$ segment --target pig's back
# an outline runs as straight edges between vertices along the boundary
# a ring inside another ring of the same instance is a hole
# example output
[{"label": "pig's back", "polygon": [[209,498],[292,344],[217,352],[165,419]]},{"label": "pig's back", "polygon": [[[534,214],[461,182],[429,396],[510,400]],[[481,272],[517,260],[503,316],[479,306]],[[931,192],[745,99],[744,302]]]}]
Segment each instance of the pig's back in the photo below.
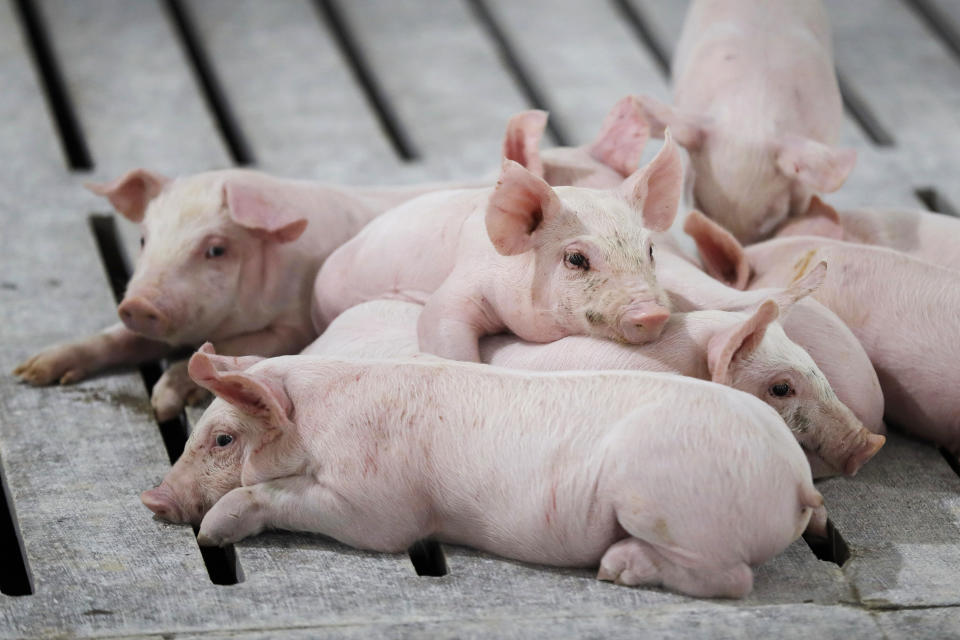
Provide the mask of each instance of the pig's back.
[{"label": "pig's back", "polygon": [[758,133],[775,137],[787,132],[808,136],[824,142],[833,142],[838,135],[842,120],[842,104],[833,69],[829,24],[820,1],[788,2],[750,2],[739,0],[702,0],[693,3],[688,11],[672,71],[675,89],[674,102],[680,110],[712,116],[722,126],[730,125],[742,131],[745,112],[754,113],[769,130]]},{"label": "pig's back", "polygon": [[885,210],[862,209],[839,211],[845,239],[895,249],[939,266],[960,271],[960,221],[951,216],[919,210]]},{"label": "pig's back", "polygon": [[430,193],[416,198],[377,217],[352,239],[330,255],[319,272],[314,288],[313,314],[316,327],[320,331],[345,309],[366,301],[383,298],[423,303],[449,274],[455,263],[461,228],[466,218],[486,200],[488,190],[482,189]]}]

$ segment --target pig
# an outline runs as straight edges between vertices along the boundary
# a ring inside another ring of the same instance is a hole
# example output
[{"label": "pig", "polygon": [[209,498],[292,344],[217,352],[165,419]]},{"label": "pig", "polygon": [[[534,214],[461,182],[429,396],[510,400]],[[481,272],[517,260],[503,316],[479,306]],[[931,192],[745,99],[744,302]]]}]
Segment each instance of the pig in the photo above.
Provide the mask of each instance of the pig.
[{"label": "pig", "polygon": [[158,487],[142,493],[143,503],[165,521],[199,523],[198,543],[223,546],[271,528],[319,532],[356,548],[398,553],[423,538],[464,545],[525,562],[574,567],[599,567],[597,577],[626,585],[657,585],[695,596],[741,597],[752,589],[752,567],[769,559],[797,538],[822,502],[800,448],[775,410],[749,395],[704,381],[644,372],[562,373],[519,373],[461,362],[344,361],[300,355],[248,362],[218,355],[205,347],[189,361],[192,378],[218,396],[192,431],[183,454]]},{"label": "pig", "polygon": [[[730,233],[698,212],[693,210],[686,219],[684,229],[695,238],[705,267],[720,280],[716,279],[704,271],[699,264],[681,252],[669,238],[658,237],[657,279],[668,293],[674,311],[713,310],[739,311],[754,308],[767,298],[781,299],[782,289],[769,288],[752,291],[742,291],[729,285],[745,286],[750,271],[744,266],[724,266],[723,252],[740,246]],[[793,304],[781,322],[787,337],[808,352],[827,379],[840,401],[849,408],[867,429],[878,434],[885,434],[883,393],[876,373],[866,353],[856,337],[837,315],[809,296]]]},{"label": "pig", "polygon": [[960,397],[952,390],[952,377],[960,360],[960,344],[957,320],[960,315],[960,274],[887,248],[862,245],[814,236],[799,236],[774,239],[745,248],[739,256],[725,254],[747,264],[752,275],[748,283],[750,290],[782,285],[802,276],[815,262],[823,260],[830,264],[829,276],[813,296],[843,320],[861,343],[876,370],[885,400],[885,413],[888,420],[906,431],[939,444],[955,455],[960,455]]},{"label": "pig", "polygon": [[672,67],[673,107],[646,96],[641,99],[654,136],[668,125],[677,141],[689,151],[694,205],[746,244],[767,237],[788,217],[805,213],[813,194],[838,190],[856,163],[856,151],[834,147],[842,126],[842,102],[834,69],[829,24],[819,0],[800,0],[789,2],[761,2],[754,0],[693,0],[688,10]]},{"label": "pig", "polygon": [[[143,227],[142,250],[118,313],[122,322],[85,339],[48,348],[22,362],[13,373],[31,384],[73,383],[106,368],[149,361],[168,355],[179,346],[195,347],[205,340],[213,340],[223,353],[273,355],[298,352],[317,335],[307,313],[311,286],[322,261],[377,214],[421,194],[445,188],[486,185],[494,182],[424,184],[402,187],[345,187],[275,178],[261,173],[240,170],[212,171],[173,180],[153,171],[137,168],[111,183],[87,185],[95,193],[107,197],[120,214]],[[506,156],[528,165],[545,178],[593,187],[617,186],[639,165],[648,130],[636,101],[629,97],[618,102],[608,116],[596,141],[580,147],[538,150],[548,114],[540,110],[520,113],[508,123],[503,148]],[[208,394],[190,380],[181,361],[167,370],[153,389],[152,405],[159,420],[174,418],[186,402],[198,402]]]},{"label": "pig", "polygon": [[[805,295],[825,275],[825,266],[811,271],[802,283],[797,283],[776,299],[768,299],[752,312],[696,311],[671,315],[659,340],[642,346],[626,345],[584,336],[571,336],[546,344],[529,343],[509,334],[484,337],[480,342],[481,361],[501,368],[548,371],[625,369],[674,373],[724,384],[756,396],[776,409],[804,448],[817,474],[826,475],[841,472],[852,475],[881,448],[886,438],[869,432],[845,405],[841,403],[810,356],[786,336],[776,318],[781,311],[786,314],[799,295]],[[416,328],[422,305],[392,300],[376,300],[356,306],[339,315],[321,337],[304,350],[304,354],[341,358],[424,359],[418,348]]]},{"label": "pig", "polygon": [[316,279],[314,319],[319,331],[345,309],[368,300],[387,297],[425,303],[419,329],[421,350],[445,357],[477,362],[479,337],[507,329],[528,340],[543,342],[574,334],[596,335],[638,344],[655,339],[669,315],[665,295],[656,283],[650,231],[665,231],[674,219],[682,185],[682,166],[678,150],[668,135],[663,147],[650,164],[634,173],[616,190],[553,187],[517,163],[506,159],[497,185],[491,189],[450,191],[425,195],[388,212],[331,255]]},{"label": "pig", "polygon": [[890,248],[942,267],[960,271],[960,220],[952,216],[920,210],[898,209],[874,209],[868,208],[838,211],[815,196],[806,214],[799,218],[789,220],[774,236],[781,237],[804,235],[816,235],[846,241]]}]

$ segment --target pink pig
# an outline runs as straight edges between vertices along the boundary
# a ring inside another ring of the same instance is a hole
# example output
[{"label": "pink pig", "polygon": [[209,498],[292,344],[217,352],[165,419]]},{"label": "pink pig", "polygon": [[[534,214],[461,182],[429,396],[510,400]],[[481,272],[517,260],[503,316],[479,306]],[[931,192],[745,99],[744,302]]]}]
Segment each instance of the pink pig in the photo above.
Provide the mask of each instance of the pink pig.
[{"label": "pink pig", "polygon": [[455,359],[478,361],[478,337],[507,329],[531,341],[543,342],[574,334],[591,334],[639,344],[656,338],[669,314],[665,297],[655,280],[650,230],[665,231],[673,220],[680,195],[682,167],[678,149],[669,139],[650,165],[634,173],[614,192],[563,186],[554,188],[517,163],[506,160],[496,188],[431,193],[386,213],[332,255],[317,276],[315,322],[320,329],[348,307],[373,299],[385,297],[426,303],[419,330],[422,350]]},{"label": "pink pig", "polygon": [[885,412],[888,419],[905,430],[938,443],[955,454],[960,454],[960,395],[954,392],[952,382],[960,357],[960,344],[957,320],[960,315],[960,274],[905,255],[890,249],[860,245],[819,237],[803,236],[777,239],[745,248],[739,258],[733,254],[727,254],[747,264],[753,275],[749,283],[750,289],[782,285],[802,276],[812,264],[822,260],[830,265],[825,284],[812,295],[833,311],[846,323],[862,345],[876,369],[886,402]]},{"label": "pink pig", "polygon": [[[850,410],[839,401],[827,381],[809,355],[787,337],[775,319],[781,305],[785,311],[822,280],[826,267],[813,271],[774,299],[768,299],[752,312],[697,311],[671,315],[659,339],[642,347],[574,335],[548,344],[533,344],[507,334],[484,337],[480,342],[481,361],[500,367],[541,371],[622,369],[676,373],[724,384],[756,396],[777,410],[805,449],[816,473],[854,473],[883,446],[885,438],[867,431]],[[356,306],[342,313],[318,339],[304,350],[304,354],[341,358],[428,359],[434,357],[419,353],[416,328],[422,305],[394,300],[376,300]]]},{"label": "pink pig", "polygon": [[[173,180],[139,168],[108,184],[88,185],[96,193],[106,196],[122,215],[143,226],[143,249],[118,312],[123,322],[83,340],[48,348],[21,363],[13,372],[32,384],[73,383],[108,367],[142,362],[162,357],[181,345],[195,346],[206,340],[213,340],[222,353],[273,355],[297,352],[316,336],[308,314],[309,290],[323,260],[376,215],[411,198],[437,189],[490,184],[491,180],[470,185],[430,184],[388,188],[352,188],[281,179],[255,172],[235,170],[208,172]],[[548,180],[568,180],[588,186],[616,186],[637,167],[648,134],[636,101],[627,97],[615,105],[595,142],[576,148],[537,149],[548,117],[543,111],[522,112],[509,121],[504,143],[504,155],[531,166]],[[160,420],[172,418],[187,402],[207,395],[187,377],[183,362],[171,366],[154,387],[152,404]]]},{"label": "pink pig", "polygon": [[365,362],[294,356],[257,361],[216,356],[208,346],[190,360],[191,376],[218,396],[191,434],[184,453],[158,487],[143,493],[143,502],[160,517],[175,522],[200,523],[200,544],[225,545],[272,527],[317,532],[358,548],[398,553],[424,537],[473,547],[522,561],[562,566],[599,567],[598,578],[628,585],[661,585],[690,595],[740,597],[752,590],[752,566],[768,560],[797,538],[822,502],[800,448],[776,412],[748,394],[698,380],[640,372],[566,373],[520,373],[456,362]]},{"label": "pink pig", "polygon": [[746,243],[767,237],[789,216],[804,213],[813,194],[839,189],[856,162],[854,150],[833,148],[842,125],[842,103],[833,66],[829,24],[820,1],[762,2],[755,0],[694,0],[689,7],[673,65],[674,107],[647,97],[642,98],[654,134],[668,125],[678,142],[689,150],[695,205]]},{"label": "pink pig", "polygon": [[895,210],[861,209],[838,211],[815,196],[805,216],[791,220],[777,231],[776,237],[804,235],[817,235],[846,241],[891,248],[916,258],[944,267],[960,271],[960,220],[951,216],[920,210]]},{"label": "pink pig", "polygon": [[[826,377],[840,401],[850,409],[866,428],[875,433],[884,434],[886,429],[883,421],[884,401],[877,375],[866,353],[856,337],[837,315],[813,299],[806,298],[789,307],[789,312],[781,315],[781,323],[787,336],[809,354]],[[674,311],[708,310],[713,309],[740,311],[754,308],[768,298],[777,299],[781,288],[765,289],[747,292],[726,285],[745,286],[750,273],[747,267],[725,259],[725,251],[734,251],[740,246],[732,235],[698,212],[692,212],[685,221],[685,228],[696,240],[705,266],[723,282],[707,274],[695,263],[684,255],[666,238],[660,238],[657,271],[658,280],[670,296]]]}]

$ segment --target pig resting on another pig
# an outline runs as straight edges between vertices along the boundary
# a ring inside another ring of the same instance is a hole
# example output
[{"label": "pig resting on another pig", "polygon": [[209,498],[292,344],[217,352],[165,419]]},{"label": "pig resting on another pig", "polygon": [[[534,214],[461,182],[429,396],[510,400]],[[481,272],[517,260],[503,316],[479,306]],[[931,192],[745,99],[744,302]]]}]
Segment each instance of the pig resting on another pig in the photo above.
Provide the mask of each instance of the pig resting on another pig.
[{"label": "pig resting on another pig", "polygon": [[655,339],[669,314],[664,294],[656,284],[650,230],[666,230],[674,218],[680,194],[682,167],[678,150],[669,138],[651,164],[637,171],[615,191],[551,186],[517,163],[506,161],[496,188],[443,192],[425,195],[381,216],[327,259],[316,279],[314,320],[320,330],[344,310],[363,301],[386,297],[427,303],[418,328],[422,350],[455,359],[478,361],[478,338],[507,329],[529,340],[544,342],[575,334],[597,335],[633,343]]},{"label": "pig resting on another pig", "polygon": [[755,398],[721,386],[676,376],[633,372],[578,374],[522,374],[462,363],[340,361],[291,355],[252,363],[201,350],[189,363],[192,377],[218,395],[191,435],[183,454],[158,488],[143,492],[143,502],[163,519],[200,524],[199,542],[225,545],[270,528],[315,531],[356,547],[398,553],[425,537],[467,545],[523,561],[565,566],[599,567],[598,577],[628,585],[660,585],[692,595],[740,597],[752,590],[751,568],[780,552],[804,531],[813,510],[823,504],[801,450],[777,414]]}]

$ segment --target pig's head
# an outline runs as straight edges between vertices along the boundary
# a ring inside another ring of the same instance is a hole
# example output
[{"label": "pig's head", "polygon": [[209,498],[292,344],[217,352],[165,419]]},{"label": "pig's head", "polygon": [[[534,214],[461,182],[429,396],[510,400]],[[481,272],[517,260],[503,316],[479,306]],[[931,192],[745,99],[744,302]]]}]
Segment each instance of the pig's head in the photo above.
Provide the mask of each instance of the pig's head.
[{"label": "pig's head", "polygon": [[775,321],[779,315],[788,313],[795,302],[820,286],[826,274],[826,262],[820,262],[802,278],[772,299],[767,300],[743,320],[720,330],[710,338],[708,345],[708,365],[713,381],[742,390],[763,400],[775,408],[803,446],[836,470],[852,475],[883,446],[885,438],[866,429],[849,408],[838,399],[827,379],[807,352],[788,338],[780,324]]},{"label": "pig's head", "polygon": [[506,160],[498,183],[491,195],[486,213],[486,228],[492,244],[501,255],[527,254],[529,274],[532,280],[532,305],[535,316],[568,335],[594,335],[637,344],[658,338],[669,313],[667,296],[656,281],[651,231],[666,231],[675,216],[682,186],[682,165],[677,147],[669,138],[651,164],[635,172],[615,190],[604,191],[571,187],[551,188],[546,182],[514,162]]},{"label": "pig's head", "polygon": [[648,97],[642,97],[641,101],[653,135],[669,126],[679,144],[689,151],[695,205],[727,229],[742,242],[750,243],[766,238],[790,216],[805,213],[814,194],[836,191],[843,184],[856,162],[855,150],[834,148],[811,139],[791,134],[772,137],[765,131],[758,131],[747,123],[735,128],[725,127],[705,118],[683,112]]},{"label": "pig's head", "polygon": [[293,473],[303,460],[297,430],[291,420],[293,406],[284,388],[282,375],[271,372],[269,363],[259,364],[264,359],[252,356],[238,358],[216,355],[208,342],[190,359],[189,372],[194,381],[217,395],[192,432],[180,457],[158,487],[145,491],[141,496],[143,503],[161,518],[172,522],[199,525],[204,515],[221,497],[234,488]]},{"label": "pig's head", "polygon": [[638,168],[643,151],[649,136],[649,128],[635,96],[628,96],[617,102],[605,119],[598,137],[591,143],[576,147],[556,147],[540,151],[539,147],[547,122],[547,113],[538,109],[519,113],[509,121],[503,147],[503,156],[520,164],[552,186],[575,186],[602,189],[615,188]]},{"label": "pig's head", "polygon": [[249,330],[262,328],[269,320],[263,292],[288,285],[273,282],[280,267],[278,246],[298,239],[308,222],[268,177],[245,171],[210,172],[173,180],[139,168],[110,183],[87,185],[93,192],[108,198],[117,211],[133,222],[141,223],[141,252],[117,313],[128,328],[149,338],[173,344],[193,344],[220,337],[227,323],[250,322]]}]

